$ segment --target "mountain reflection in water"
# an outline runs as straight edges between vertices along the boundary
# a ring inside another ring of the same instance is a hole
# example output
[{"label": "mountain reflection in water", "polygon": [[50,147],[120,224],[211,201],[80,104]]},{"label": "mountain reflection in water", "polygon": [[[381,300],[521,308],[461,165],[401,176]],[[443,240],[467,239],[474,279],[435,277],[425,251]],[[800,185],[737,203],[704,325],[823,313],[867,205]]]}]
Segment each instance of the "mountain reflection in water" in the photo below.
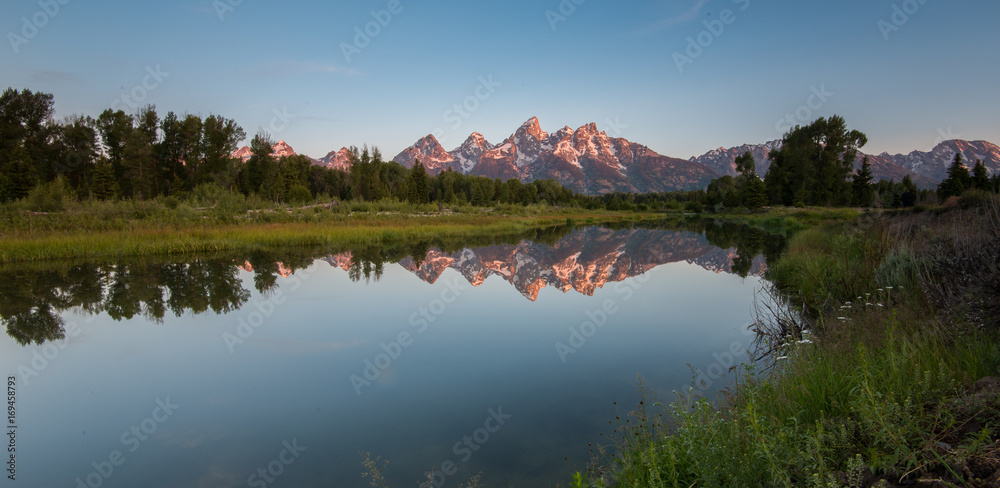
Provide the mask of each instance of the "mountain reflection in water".
[{"label": "mountain reflection in water", "polygon": [[106,313],[118,322],[140,316],[151,322],[161,322],[167,312],[180,316],[186,312],[225,314],[242,308],[251,296],[241,277],[241,271],[253,273],[253,287],[264,294],[275,288],[279,276],[287,277],[315,263],[317,259],[346,271],[353,282],[381,279],[386,263],[396,263],[426,282],[434,284],[448,267],[456,270],[475,287],[496,274],[533,302],[545,286],[590,295],[609,282],[619,282],[665,264],[684,261],[720,273],[760,276],[785,245],[784,237],[743,225],[701,219],[582,228],[562,227],[539,230],[524,236],[500,238],[490,237],[447,242],[423,241],[333,250],[307,249],[255,252],[248,256],[192,256],[180,261],[120,260],[116,262],[81,262],[10,266],[0,271],[0,317],[9,335],[22,346],[63,339],[66,328],[60,313],[70,310],[92,314]]}]

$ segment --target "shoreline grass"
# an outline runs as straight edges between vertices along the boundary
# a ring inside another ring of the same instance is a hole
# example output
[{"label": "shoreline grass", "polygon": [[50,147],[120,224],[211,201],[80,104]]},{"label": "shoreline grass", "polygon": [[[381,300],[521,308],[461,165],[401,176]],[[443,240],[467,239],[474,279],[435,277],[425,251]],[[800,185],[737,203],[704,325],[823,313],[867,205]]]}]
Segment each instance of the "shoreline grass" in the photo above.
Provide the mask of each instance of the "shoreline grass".
[{"label": "shoreline grass", "polygon": [[[101,224],[72,229],[58,220],[66,216],[48,215],[50,221],[47,226],[2,228],[0,243],[0,263],[9,263],[53,259],[164,255],[199,252],[242,251],[271,247],[368,245],[406,240],[493,234],[515,234],[542,227],[572,224],[579,222],[596,223],[639,220],[655,217],[651,214],[623,213],[590,213],[578,210],[573,212],[563,211],[522,216],[485,213],[419,214],[377,214],[365,213],[343,216],[329,212],[298,212],[270,221],[263,219],[239,222],[205,221],[165,222],[160,219],[137,220],[127,223]],[[73,216],[73,220],[87,217]]]},{"label": "shoreline grass", "polygon": [[617,424],[617,436],[602,448],[605,456],[586,473],[579,473],[568,485],[576,487],[638,486],[649,487],[796,486],[840,488],[911,486],[1000,486],[1000,339],[995,312],[1000,292],[1000,204],[993,202],[982,207],[892,213],[845,226],[841,222],[812,228],[794,235],[784,255],[768,274],[787,299],[809,312],[802,326],[765,328],[765,344],[773,353],[771,360],[739,369],[736,386],[716,401],[684,396],[667,406],[646,396],[634,413]]}]

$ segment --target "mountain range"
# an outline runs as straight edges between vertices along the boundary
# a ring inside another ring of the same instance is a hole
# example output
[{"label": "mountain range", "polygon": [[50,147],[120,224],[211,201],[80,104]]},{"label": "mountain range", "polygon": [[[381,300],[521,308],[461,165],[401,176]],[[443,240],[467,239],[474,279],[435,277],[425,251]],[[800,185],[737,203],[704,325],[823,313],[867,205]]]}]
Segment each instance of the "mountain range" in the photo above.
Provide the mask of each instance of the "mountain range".
[{"label": "mountain range", "polygon": [[[567,126],[553,133],[542,131],[537,117],[532,117],[499,144],[493,145],[480,133],[474,132],[457,148],[447,151],[433,135],[427,135],[395,156],[393,160],[410,169],[418,159],[430,175],[446,170],[504,180],[514,178],[527,182],[542,179],[552,179],[580,193],[601,194],[615,191],[636,192],[682,191],[703,188],[713,179],[723,175],[736,175],[735,158],[748,151],[754,156],[759,174],[763,176],[769,167],[768,153],[781,147],[781,140],[713,150],[700,156],[683,159],[662,155],[645,146],[620,137],[612,137],[592,123],[573,129]],[[992,175],[1000,172],[1000,147],[987,141],[948,140],[938,144],[929,152],[915,151],[905,154],[867,154],[859,152],[854,168],[860,168],[862,159],[868,156],[876,182],[881,179],[899,181],[908,175],[919,188],[934,188],[944,179],[955,154],[960,152],[969,168],[977,160],[982,160]],[[346,147],[331,152],[319,159],[311,159],[314,164],[336,169],[349,169],[351,155]],[[275,156],[295,155],[294,151],[284,140],[275,144]],[[250,156],[249,147],[243,147],[232,155],[245,160]]]},{"label": "mountain range", "polygon": [[[590,296],[605,285],[643,274],[659,266],[670,263],[686,262],[716,273],[732,273],[733,260],[737,255],[736,248],[724,249],[711,245],[705,235],[690,232],[643,229],[617,231],[599,227],[575,230],[553,245],[524,241],[517,243],[465,249],[450,254],[432,248],[419,262],[412,258],[403,259],[398,264],[424,281],[433,284],[449,269],[457,270],[474,288],[482,285],[487,278],[495,275],[506,281],[532,302],[537,300],[540,290],[550,285],[565,293],[571,290]],[[352,254],[348,252],[322,258],[330,265],[348,271],[356,264]],[[764,256],[756,256],[748,274],[761,276],[766,268]]]},{"label": "mountain range", "polygon": [[431,175],[449,169],[463,173],[504,180],[514,178],[526,181],[553,179],[580,193],[598,194],[616,191],[641,192],[675,191],[705,187],[718,174],[706,166],[697,162],[660,155],[646,146],[617,137],[611,137],[592,123],[573,129],[567,126],[551,134],[542,130],[537,118],[532,117],[498,145],[493,145],[479,133],[473,133],[455,150],[446,152],[433,135],[426,136],[396,156],[393,160],[407,167],[412,167],[418,158]]}]

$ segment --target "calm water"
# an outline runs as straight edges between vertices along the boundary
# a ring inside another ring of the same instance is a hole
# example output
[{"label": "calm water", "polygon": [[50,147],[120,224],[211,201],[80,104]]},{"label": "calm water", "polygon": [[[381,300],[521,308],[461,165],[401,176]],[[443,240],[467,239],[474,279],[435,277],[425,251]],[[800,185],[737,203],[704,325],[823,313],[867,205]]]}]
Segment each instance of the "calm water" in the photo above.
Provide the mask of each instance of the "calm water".
[{"label": "calm water", "polygon": [[638,403],[637,374],[663,401],[691,383],[692,367],[705,372],[713,392],[727,381],[715,375],[728,366],[730,349],[750,345],[747,326],[767,256],[779,252],[782,239],[761,232],[700,222],[675,231],[670,227],[557,229],[498,240],[412,243],[388,249],[301,250],[245,256],[201,256],[169,262],[62,263],[0,271],[0,315],[9,333],[0,339],[0,371],[17,381],[17,486],[34,487],[345,487],[366,486],[359,450],[389,460],[385,473],[390,486],[417,486],[433,468],[438,486],[458,486],[480,471],[489,486],[552,486],[588,464],[590,447],[609,426],[608,421]]}]

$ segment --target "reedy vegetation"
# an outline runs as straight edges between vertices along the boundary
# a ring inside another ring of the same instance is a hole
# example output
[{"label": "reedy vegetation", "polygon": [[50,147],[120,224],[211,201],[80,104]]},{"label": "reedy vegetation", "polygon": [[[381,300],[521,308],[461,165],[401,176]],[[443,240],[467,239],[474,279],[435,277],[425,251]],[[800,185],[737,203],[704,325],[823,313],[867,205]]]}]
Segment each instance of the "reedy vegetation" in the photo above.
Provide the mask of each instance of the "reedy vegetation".
[{"label": "reedy vegetation", "polygon": [[1000,463],[1000,382],[991,377],[1000,374],[1000,344],[997,340],[996,303],[1000,302],[1000,202],[994,197],[983,207],[940,209],[930,212],[906,212],[839,225],[814,228],[797,233],[769,276],[793,303],[806,309],[805,327],[780,329],[769,344],[778,356],[740,370],[737,385],[716,402],[684,395],[666,407],[647,397],[626,420],[618,422],[610,444],[603,447],[604,456],[588,473],[577,475],[570,486],[702,487],[789,486],[834,487],[896,486],[922,478],[943,480],[945,486],[993,486]]}]

